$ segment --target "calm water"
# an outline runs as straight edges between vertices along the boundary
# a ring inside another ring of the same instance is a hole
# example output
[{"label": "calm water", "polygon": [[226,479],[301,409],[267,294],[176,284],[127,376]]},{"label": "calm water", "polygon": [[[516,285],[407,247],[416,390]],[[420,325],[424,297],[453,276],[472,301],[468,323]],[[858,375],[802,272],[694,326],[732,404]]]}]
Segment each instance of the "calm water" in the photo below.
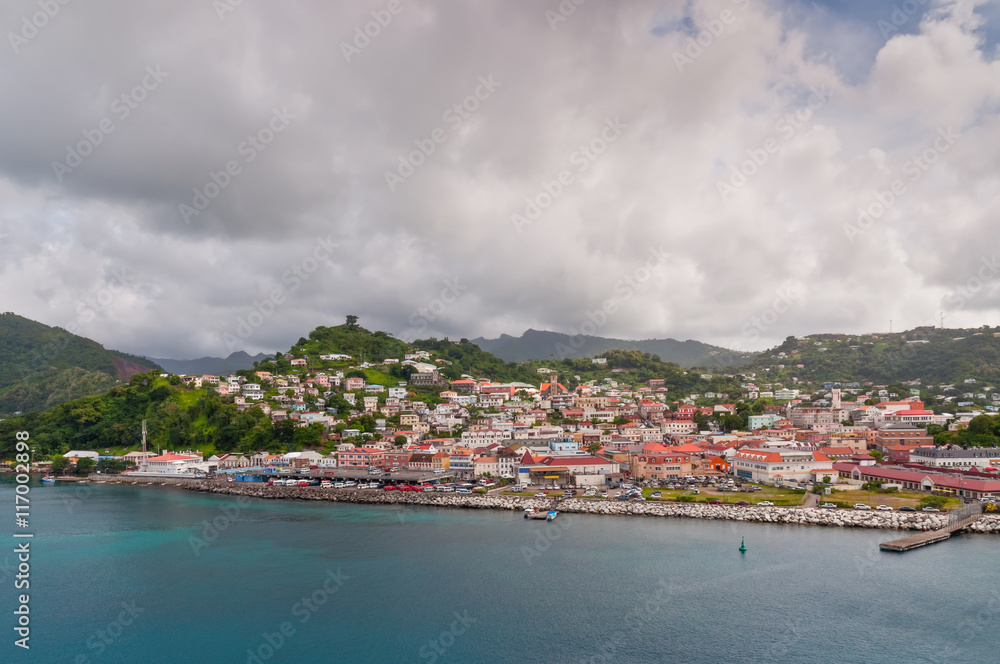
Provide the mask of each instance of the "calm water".
[{"label": "calm water", "polygon": [[[668,519],[562,516],[553,524],[525,520],[513,513],[260,501],[238,506],[233,499],[164,488],[32,485],[31,652],[13,646],[11,610],[15,607],[13,525],[8,526],[0,566],[5,623],[1,662],[408,662],[674,662],[716,664],[770,662],[896,662],[1000,662],[1000,573],[996,564],[1000,537],[969,535],[904,555],[879,553],[876,545],[890,533]],[[13,514],[13,484],[0,482],[0,500]],[[218,533],[204,531],[204,520],[217,521]],[[736,551],[743,535],[750,551],[742,556]]]}]

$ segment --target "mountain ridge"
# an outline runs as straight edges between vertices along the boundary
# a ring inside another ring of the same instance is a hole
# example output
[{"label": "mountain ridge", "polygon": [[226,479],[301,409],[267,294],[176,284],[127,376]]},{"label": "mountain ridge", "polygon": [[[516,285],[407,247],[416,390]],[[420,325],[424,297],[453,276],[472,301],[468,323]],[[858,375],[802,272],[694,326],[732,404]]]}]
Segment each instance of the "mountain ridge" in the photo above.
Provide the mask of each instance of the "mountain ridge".
[{"label": "mountain ridge", "polygon": [[675,363],[685,368],[719,365],[718,358],[725,358],[725,365],[737,367],[747,363],[756,353],[737,352],[695,340],[657,339],[632,340],[580,335],[572,335],[529,328],[519,338],[504,333],[495,339],[478,338],[469,340],[484,350],[508,362],[521,362],[531,360],[574,359],[593,357],[612,349],[640,351],[658,355],[662,361]]},{"label": "mountain ridge", "polygon": [[183,360],[145,356],[149,360],[156,363],[167,372],[180,375],[197,375],[201,374],[220,375],[226,375],[241,369],[249,369],[253,368],[254,363],[273,356],[273,354],[259,353],[253,356],[241,350],[232,353],[225,358],[209,356],[205,356],[193,359]]}]

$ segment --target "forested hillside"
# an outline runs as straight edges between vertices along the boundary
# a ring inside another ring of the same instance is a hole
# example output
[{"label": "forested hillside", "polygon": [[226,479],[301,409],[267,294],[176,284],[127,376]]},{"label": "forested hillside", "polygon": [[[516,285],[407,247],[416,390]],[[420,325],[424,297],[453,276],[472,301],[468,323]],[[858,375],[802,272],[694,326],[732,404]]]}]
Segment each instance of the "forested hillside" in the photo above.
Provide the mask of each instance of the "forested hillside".
[{"label": "forested hillside", "polygon": [[55,327],[50,327],[6,311],[0,315],[0,415],[21,411],[44,410],[74,398],[101,393],[135,373],[159,368],[156,364],[144,358],[106,349],[96,342]]}]

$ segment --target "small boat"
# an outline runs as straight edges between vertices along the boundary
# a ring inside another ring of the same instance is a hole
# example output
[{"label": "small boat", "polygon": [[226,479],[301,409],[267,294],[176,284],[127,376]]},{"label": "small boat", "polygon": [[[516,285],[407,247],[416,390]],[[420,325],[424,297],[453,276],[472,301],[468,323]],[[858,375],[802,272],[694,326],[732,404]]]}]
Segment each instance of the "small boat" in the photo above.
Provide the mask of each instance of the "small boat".
[{"label": "small boat", "polygon": [[48,475],[43,477],[42,478],[42,482],[45,483],[53,483],[57,480],[54,476]]},{"label": "small boat", "polygon": [[524,519],[531,519],[553,521],[558,514],[556,510],[544,510],[540,508],[526,508],[524,514]]}]

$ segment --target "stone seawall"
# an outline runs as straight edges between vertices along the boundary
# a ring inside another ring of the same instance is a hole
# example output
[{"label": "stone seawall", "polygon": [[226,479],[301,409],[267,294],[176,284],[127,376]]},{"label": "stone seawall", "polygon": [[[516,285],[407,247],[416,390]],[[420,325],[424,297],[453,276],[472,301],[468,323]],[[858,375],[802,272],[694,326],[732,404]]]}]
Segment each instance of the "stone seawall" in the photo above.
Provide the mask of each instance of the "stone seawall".
[{"label": "stone seawall", "polygon": [[[178,486],[191,490],[229,495],[271,499],[314,500],[353,503],[480,509],[521,510],[532,507],[552,509],[567,513],[715,519],[751,522],[924,531],[938,529],[948,524],[945,513],[935,513],[789,507],[732,506],[650,501],[640,502],[576,498],[560,499],[505,495],[461,495],[453,493],[420,493],[373,490],[358,491],[312,487],[277,487],[254,483],[202,480],[142,478],[126,479],[104,476],[90,476],[93,482]],[[1000,533],[1000,514],[985,516],[964,530],[968,532]]]}]

